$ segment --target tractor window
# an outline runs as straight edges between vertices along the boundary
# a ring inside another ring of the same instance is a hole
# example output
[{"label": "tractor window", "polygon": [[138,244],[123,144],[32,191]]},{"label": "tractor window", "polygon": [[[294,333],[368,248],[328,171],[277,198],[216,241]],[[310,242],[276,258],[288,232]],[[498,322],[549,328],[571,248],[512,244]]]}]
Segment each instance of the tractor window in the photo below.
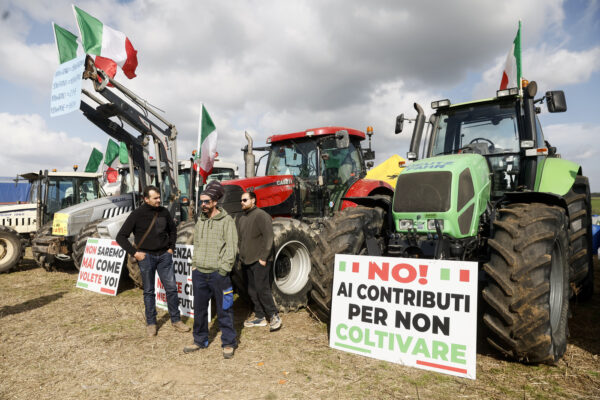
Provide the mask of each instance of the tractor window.
[{"label": "tractor window", "polygon": [[212,170],[211,174],[207,177],[207,182],[209,182],[213,180],[222,181],[234,179],[235,175],[235,171],[231,168],[221,168],[217,167]]},{"label": "tractor window", "polygon": [[323,152],[327,155],[324,161],[325,175],[327,180],[327,184],[344,184],[354,177],[360,177],[362,170],[362,163],[359,151],[355,145],[351,142],[348,148],[343,149],[331,148],[332,149],[325,148]]},{"label": "tractor window", "polygon": [[79,180],[79,202],[83,202],[88,201],[95,199],[99,197],[99,186],[98,181],[94,178],[90,178],[88,179],[83,179]]},{"label": "tractor window", "polygon": [[267,175],[292,175],[307,178],[317,178],[317,151],[315,141],[290,141],[280,144],[274,144],[272,145],[266,172]]},{"label": "tractor window", "polygon": [[514,153],[519,151],[519,141],[516,111],[513,104],[508,103],[504,104],[481,104],[463,108],[442,110],[439,116],[436,131],[433,137],[433,155],[449,154],[461,152],[473,152],[485,155],[491,154]]}]

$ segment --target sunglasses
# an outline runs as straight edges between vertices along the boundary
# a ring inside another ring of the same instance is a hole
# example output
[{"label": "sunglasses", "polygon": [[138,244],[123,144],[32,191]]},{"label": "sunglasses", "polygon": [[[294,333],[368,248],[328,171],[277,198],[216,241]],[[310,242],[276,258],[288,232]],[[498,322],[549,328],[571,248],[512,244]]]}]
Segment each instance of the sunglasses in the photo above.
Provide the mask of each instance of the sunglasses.
[{"label": "sunglasses", "polygon": [[210,204],[212,200],[199,200],[200,204]]},{"label": "sunglasses", "polygon": [[250,201],[250,199],[248,198],[242,198],[241,201],[243,203]]}]

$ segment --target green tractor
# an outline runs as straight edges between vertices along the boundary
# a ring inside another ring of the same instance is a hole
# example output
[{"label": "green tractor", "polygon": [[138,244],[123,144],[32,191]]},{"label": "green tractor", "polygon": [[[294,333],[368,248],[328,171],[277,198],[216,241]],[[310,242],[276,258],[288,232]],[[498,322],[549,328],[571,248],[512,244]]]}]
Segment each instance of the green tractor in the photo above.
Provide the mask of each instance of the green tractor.
[{"label": "green tractor", "polygon": [[[479,281],[485,337],[489,344],[509,358],[528,363],[554,363],[562,357],[566,349],[570,299],[584,300],[591,297],[593,290],[593,268],[590,191],[588,181],[579,165],[563,159],[545,139],[537,115],[541,109],[535,105],[544,101],[550,113],[567,111],[563,91],[551,91],[536,99],[537,84],[531,81],[521,92],[516,88],[498,91],[495,98],[453,105],[447,100],[433,102],[427,135],[423,136],[425,117],[420,105],[415,104],[417,115],[408,157],[410,162],[398,178],[392,203],[352,197],[348,199],[362,206],[338,212],[322,235],[330,247],[325,258],[331,267],[336,253],[476,261],[480,264]],[[312,291],[313,311],[326,318],[330,310],[333,267],[323,272],[328,278]],[[405,118],[401,115],[397,118],[396,133],[400,133]],[[422,141],[424,158],[417,159]]]}]

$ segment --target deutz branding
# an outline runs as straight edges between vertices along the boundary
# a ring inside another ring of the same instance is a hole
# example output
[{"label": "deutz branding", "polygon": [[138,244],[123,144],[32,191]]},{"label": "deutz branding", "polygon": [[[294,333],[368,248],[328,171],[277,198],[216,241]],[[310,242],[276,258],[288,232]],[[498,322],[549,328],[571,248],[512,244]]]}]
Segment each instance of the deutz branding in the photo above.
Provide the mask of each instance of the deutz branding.
[{"label": "deutz branding", "polygon": [[444,162],[440,161],[431,161],[427,162],[423,162],[411,164],[406,167],[405,170],[415,170],[436,169],[440,169],[445,167],[454,163],[453,161],[448,161]]}]

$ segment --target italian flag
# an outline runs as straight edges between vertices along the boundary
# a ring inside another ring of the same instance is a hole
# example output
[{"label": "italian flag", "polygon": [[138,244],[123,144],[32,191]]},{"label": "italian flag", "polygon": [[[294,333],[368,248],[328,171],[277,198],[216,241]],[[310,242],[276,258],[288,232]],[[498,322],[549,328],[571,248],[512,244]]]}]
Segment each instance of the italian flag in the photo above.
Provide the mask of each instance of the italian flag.
[{"label": "italian flag", "polygon": [[113,29],[105,25],[100,21],[82,10],[73,5],[73,8],[78,25],[83,47],[86,54],[96,55],[95,65],[105,71],[109,76],[114,77],[117,70],[117,65],[120,66],[126,76],[130,79],[136,77],[135,70],[138,64],[137,57],[137,52],[132,45],[129,39],[121,32]]},{"label": "italian flag", "polygon": [[518,31],[513,43],[512,47],[507,56],[503,73],[500,85],[500,90],[516,87],[520,90],[522,73],[521,64],[521,22],[519,21]]},{"label": "italian flag", "polygon": [[199,173],[203,178],[203,183],[206,183],[207,178],[212,171],[215,158],[217,153],[216,149],[217,145],[217,130],[210,116],[204,106],[202,105],[200,120],[200,125],[198,137],[198,142],[197,146],[198,150],[199,158],[194,164],[194,168],[199,169]]},{"label": "italian flag", "polygon": [[118,179],[118,171],[116,168],[129,162],[127,150],[125,143],[118,144],[111,139],[109,139],[107,145],[104,157],[103,176],[105,181],[111,184],[117,183]]},{"label": "italian flag", "polygon": [[77,36],[65,29],[53,23],[53,28],[57,50],[59,58],[59,63],[61,64],[76,58],[78,49]]}]

